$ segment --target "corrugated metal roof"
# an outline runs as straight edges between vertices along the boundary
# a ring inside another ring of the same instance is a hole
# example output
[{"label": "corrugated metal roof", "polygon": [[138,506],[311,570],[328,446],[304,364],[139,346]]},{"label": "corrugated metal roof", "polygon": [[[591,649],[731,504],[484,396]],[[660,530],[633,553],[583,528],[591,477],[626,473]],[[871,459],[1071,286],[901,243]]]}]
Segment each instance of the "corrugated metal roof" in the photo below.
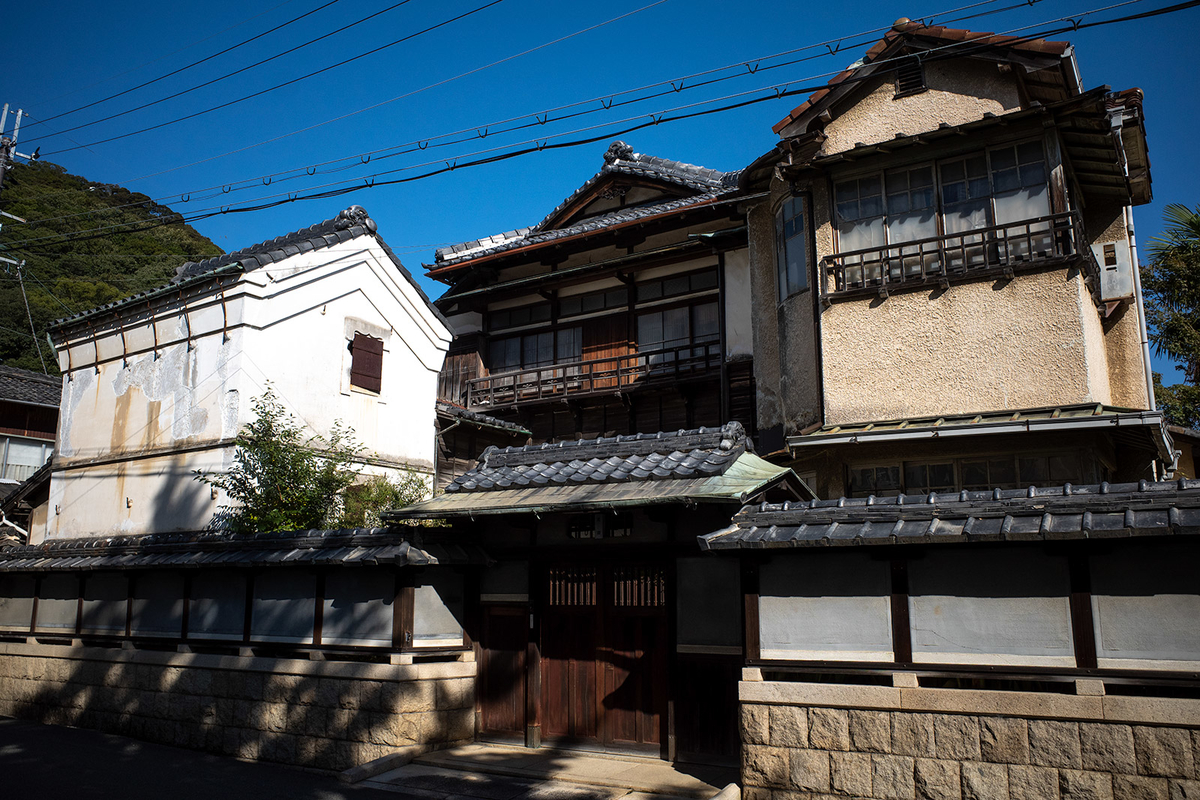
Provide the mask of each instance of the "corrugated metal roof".
[{"label": "corrugated metal roof", "polygon": [[487,558],[478,548],[439,543],[417,546],[408,540],[413,537],[412,530],[392,527],[330,530],[309,530],[240,536],[222,532],[166,534],[120,537],[96,537],[66,540],[52,540],[41,544],[0,548],[0,572],[24,572],[219,567],[251,567],[268,565],[411,566],[483,562]]},{"label": "corrugated metal roof", "polygon": [[1200,480],[1050,487],[889,497],[848,498],[804,503],[762,504],[743,507],[727,528],[697,537],[702,550],[725,550],[871,544],[919,544],[994,541],[1031,541],[1164,535],[1200,535]]}]

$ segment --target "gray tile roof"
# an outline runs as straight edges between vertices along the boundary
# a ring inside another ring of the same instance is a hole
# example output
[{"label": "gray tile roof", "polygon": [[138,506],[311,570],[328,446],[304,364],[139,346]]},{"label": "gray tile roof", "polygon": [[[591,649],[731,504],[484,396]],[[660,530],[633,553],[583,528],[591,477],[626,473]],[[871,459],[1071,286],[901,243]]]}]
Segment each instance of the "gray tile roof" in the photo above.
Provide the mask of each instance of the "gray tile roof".
[{"label": "gray tile roof", "polygon": [[703,428],[667,433],[639,434],[556,443],[502,448],[488,447],[472,469],[449,484],[445,493],[464,493],[525,487],[591,484],[705,477],[723,474],[747,449],[746,433],[739,423],[731,422],[720,428]]},{"label": "gray tile roof", "polygon": [[62,388],[62,379],[14,367],[0,365],[0,401],[4,401],[53,407],[57,408],[60,404]]},{"label": "gray tile roof", "polygon": [[519,424],[467,409],[459,405],[443,400],[439,398],[436,402],[436,412],[451,418],[464,421],[472,424],[527,436],[531,435],[530,431]]},{"label": "gray tile roof", "polygon": [[[605,164],[597,173],[561,203],[537,225],[465,242],[437,250],[433,268],[452,265],[470,259],[567,237],[708,202],[736,190],[739,172],[723,172],[681,162],[633,152],[632,147],[619,141],[613,143],[605,154]],[[549,225],[564,211],[602,179],[613,174],[662,181],[690,191],[691,196],[622,209],[588,218],[560,229],[548,229]]]},{"label": "gray tile roof", "polygon": [[377,234],[377,225],[363,207],[355,205],[340,212],[337,216],[306,228],[229,253],[196,262],[186,262],[177,268],[175,278],[165,287],[155,288],[55,322],[51,327],[55,328],[100,314],[112,312],[129,304],[146,300],[159,294],[180,288],[184,284],[191,285],[208,277],[231,272],[254,270],[299,254],[322,249],[365,235],[374,235],[399,272],[413,287],[431,310],[442,322],[446,321],[392,250]]},{"label": "gray tile roof", "polygon": [[719,550],[873,544],[919,544],[991,541],[1030,541],[1181,534],[1200,535],[1200,480],[1175,481],[1030,488],[1022,490],[967,491],[916,496],[849,498],[792,503],[748,505],[738,512],[729,527],[698,537],[702,550]]},{"label": "gray tile roof", "polygon": [[138,536],[53,540],[41,544],[0,548],[0,572],[23,572],[163,568],[339,565],[343,566],[408,565],[418,566],[479,561],[483,558],[480,551],[449,544],[428,544],[418,547],[409,542],[411,531],[398,528],[359,528],[336,530],[308,530],[262,534],[246,537],[220,532],[154,534]]}]

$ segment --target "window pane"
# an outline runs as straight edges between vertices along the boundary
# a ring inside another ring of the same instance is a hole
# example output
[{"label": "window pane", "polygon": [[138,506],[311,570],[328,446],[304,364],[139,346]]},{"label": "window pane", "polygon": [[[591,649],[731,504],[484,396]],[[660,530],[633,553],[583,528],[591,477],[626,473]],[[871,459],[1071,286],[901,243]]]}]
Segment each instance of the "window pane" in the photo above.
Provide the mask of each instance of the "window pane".
[{"label": "window pane", "polygon": [[911,493],[926,492],[929,486],[928,477],[928,470],[926,465],[912,464],[907,464],[905,467],[905,491]]},{"label": "window pane", "polygon": [[657,281],[637,286],[637,299],[640,301],[648,301],[658,299],[662,296],[662,285],[660,281]]},{"label": "window pane", "polygon": [[897,492],[900,487],[900,466],[888,466],[886,467],[877,467],[875,471],[875,477],[876,491],[880,494]]},{"label": "window pane", "polygon": [[663,315],[664,341],[669,347],[685,343],[689,340],[689,314],[687,308],[678,308],[665,311]]},{"label": "window pane", "polygon": [[558,361],[562,362],[574,360],[578,360],[582,356],[581,338],[581,327],[575,327],[561,330],[557,334],[557,349],[556,356]]},{"label": "window pane", "polygon": [[549,321],[551,316],[550,311],[551,311],[549,303],[544,303],[530,308],[530,320],[533,322],[542,322]]},{"label": "window pane", "polygon": [[718,305],[714,302],[696,306],[692,308],[692,332],[694,341],[701,342],[708,340],[716,340],[719,335]]},{"label": "window pane", "polygon": [[694,274],[690,277],[691,287],[692,291],[700,291],[715,288],[717,287],[717,274],[715,270],[709,270]]},{"label": "window pane", "polygon": [[604,298],[602,294],[591,294],[582,297],[582,309],[584,313],[588,313],[604,309]]},{"label": "window pane", "polygon": [[662,328],[662,320],[661,311],[638,315],[638,344],[640,349],[654,349],[663,341]]},{"label": "window pane", "polygon": [[1079,457],[1072,455],[1067,456],[1050,456],[1049,461],[1049,479],[1055,484],[1071,482],[1076,483],[1080,482],[1080,476]]},{"label": "window pane", "polygon": [[1020,482],[1024,485],[1046,483],[1049,479],[1049,471],[1046,457],[1019,458]]},{"label": "window pane", "polygon": [[987,462],[979,461],[972,462],[963,462],[961,466],[962,471],[963,489],[982,489],[989,488]]},{"label": "window pane", "polygon": [[581,313],[581,298],[577,297],[563,298],[560,302],[560,315],[565,316],[572,316]]},{"label": "window pane", "polygon": [[929,466],[930,490],[945,491],[953,490],[955,486],[954,468],[952,463],[947,463],[943,464],[935,464]]},{"label": "window pane", "polygon": [[689,290],[689,280],[687,276],[680,276],[666,279],[663,283],[663,292],[665,296],[670,296],[687,293]]},{"label": "window pane", "polygon": [[1040,162],[1032,164],[1020,166],[1020,184],[1025,187],[1041,184],[1046,182],[1046,177],[1044,165]]},{"label": "window pane", "polygon": [[991,150],[991,162],[993,171],[997,171],[1014,168],[1017,163],[1015,149],[1012,147],[1005,147]]},{"label": "window pane", "polygon": [[1034,141],[1022,144],[1017,147],[1017,159],[1019,163],[1025,164],[1044,161],[1044,155],[1042,141]]},{"label": "window pane", "polygon": [[1016,167],[999,171],[993,173],[993,179],[996,191],[999,192],[1011,190],[1019,187],[1020,181]]},{"label": "window pane", "polygon": [[1018,482],[1015,462],[1011,457],[1001,459],[993,459],[988,462],[989,473],[991,488],[1015,488]]}]

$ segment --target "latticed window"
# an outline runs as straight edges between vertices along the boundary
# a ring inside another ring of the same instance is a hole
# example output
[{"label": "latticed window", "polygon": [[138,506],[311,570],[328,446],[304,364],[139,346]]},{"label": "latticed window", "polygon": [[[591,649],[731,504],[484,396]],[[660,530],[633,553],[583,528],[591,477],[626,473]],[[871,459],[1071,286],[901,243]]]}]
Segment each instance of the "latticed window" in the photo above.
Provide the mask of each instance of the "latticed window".
[{"label": "latticed window", "polygon": [[382,340],[357,332],[349,346],[352,358],[350,382],[352,386],[376,393],[381,393],[381,386],[383,351],[383,344]]}]

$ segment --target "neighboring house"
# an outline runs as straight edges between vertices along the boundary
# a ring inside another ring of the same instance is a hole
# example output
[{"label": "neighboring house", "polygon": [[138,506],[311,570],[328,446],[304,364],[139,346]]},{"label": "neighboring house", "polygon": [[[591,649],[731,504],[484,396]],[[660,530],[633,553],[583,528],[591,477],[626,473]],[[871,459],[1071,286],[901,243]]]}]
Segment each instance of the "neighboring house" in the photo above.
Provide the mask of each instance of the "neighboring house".
[{"label": "neighboring house", "polygon": [[314,434],[328,436],[337,420],[349,425],[366,448],[361,458],[371,472],[415,470],[432,476],[435,459],[435,401],[438,375],[451,335],[446,324],[381,237],[364,209],[355,206],[322,223],[230,254],[182,266],[172,284],[57,322],[51,331],[65,378],[47,525],[33,539],[203,530],[225,498],[193,478],[194,470],[222,471],[231,465],[237,431],[253,417],[252,402],[270,383],[285,406]]},{"label": "neighboring house", "polygon": [[450,285],[436,304],[447,315],[457,337],[442,373],[443,399],[519,423],[538,441],[719,425],[735,419],[754,432],[751,317],[744,216],[735,173],[726,173],[638,153],[622,141],[613,143],[604,156],[604,166],[537,225],[441,249],[427,275]]},{"label": "neighboring house", "polygon": [[62,379],[13,367],[0,365],[0,499],[8,494],[40,468],[49,460],[53,450],[62,385]]},{"label": "neighboring house", "polygon": [[823,498],[1153,478],[1169,471],[1173,456],[1161,415],[1154,408],[1131,210],[1151,197],[1141,91],[1084,90],[1070,44],[974,33],[900,20],[880,42],[775,126],[781,142],[744,172],[743,185],[768,195],[748,212],[754,306],[777,311],[760,315],[754,330],[759,425],[765,450],[787,449],[793,466]]}]

